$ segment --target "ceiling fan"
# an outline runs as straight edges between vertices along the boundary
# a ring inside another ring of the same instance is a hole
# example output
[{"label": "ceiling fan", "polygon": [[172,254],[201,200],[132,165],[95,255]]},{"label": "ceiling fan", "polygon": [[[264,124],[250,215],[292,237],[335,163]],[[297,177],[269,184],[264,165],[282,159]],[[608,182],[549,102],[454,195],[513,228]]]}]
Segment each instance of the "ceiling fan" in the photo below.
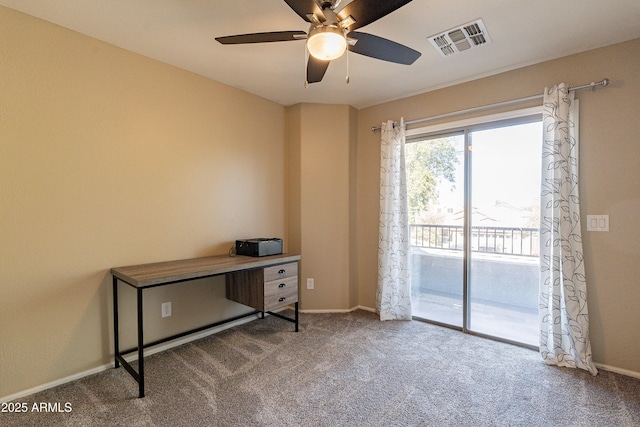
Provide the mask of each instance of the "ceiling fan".
[{"label": "ceiling fan", "polygon": [[242,44],[305,40],[309,55],[307,63],[306,82],[311,83],[320,82],[329,66],[330,61],[343,55],[346,50],[373,58],[395,63],[410,65],[420,57],[421,53],[404,45],[371,34],[355,31],[393,12],[412,0],[354,0],[336,12],[340,0],[325,1],[321,0],[284,0],[300,17],[311,24],[308,34],[303,31],[288,31],[266,32],[217,37],[216,40],[222,44]]}]

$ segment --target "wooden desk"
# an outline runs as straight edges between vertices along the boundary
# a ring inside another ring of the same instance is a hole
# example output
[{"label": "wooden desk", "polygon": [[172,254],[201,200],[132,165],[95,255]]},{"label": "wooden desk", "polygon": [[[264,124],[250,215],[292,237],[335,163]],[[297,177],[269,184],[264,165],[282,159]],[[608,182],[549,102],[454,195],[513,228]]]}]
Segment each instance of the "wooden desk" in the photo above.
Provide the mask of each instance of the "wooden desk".
[{"label": "wooden desk", "polygon": [[[282,254],[262,257],[251,257],[238,255],[234,257],[224,256],[206,257],[112,268],[113,285],[114,335],[115,369],[121,364],[139,384],[139,397],[144,397],[144,348],[149,347],[259,313],[263,318],[265,312],[285,320],[295,323],[295,331],[298,332],[298,263],[300,255]],[[145,344],[143,322],[143,290],[155,287],[169,285],[219,275],[226,275],[226,294],[229,299],[253,307],[256,311],[201,327]],[[137,297],[137,347],[120,352],[118,317],[118,282],[122,282],[136,289]],[[270,311],[294,303],[296,317],[292,319]],[[137,372],[122,356],[138,351],[138,368]]]}]

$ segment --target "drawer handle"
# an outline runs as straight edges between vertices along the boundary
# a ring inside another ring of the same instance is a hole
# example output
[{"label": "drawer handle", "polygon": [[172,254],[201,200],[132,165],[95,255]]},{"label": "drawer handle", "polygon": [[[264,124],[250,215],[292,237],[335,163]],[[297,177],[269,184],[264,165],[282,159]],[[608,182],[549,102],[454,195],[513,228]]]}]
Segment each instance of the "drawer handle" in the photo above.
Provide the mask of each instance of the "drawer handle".
[{"label": "drawer handle", "polygon": [[286,297],[281,297],[280,299],[279,297],[279,302],[281,302],[286,301]]},{"label": "drawer handle", "polygon": [[286,270],[284,269],[280,269],[278,273],[279,274],[285,274]]},{"label": "drawer handle", "polygon": [[284,283],[280,283],[278,287],[281,288],[283,288],[287,285]]}]

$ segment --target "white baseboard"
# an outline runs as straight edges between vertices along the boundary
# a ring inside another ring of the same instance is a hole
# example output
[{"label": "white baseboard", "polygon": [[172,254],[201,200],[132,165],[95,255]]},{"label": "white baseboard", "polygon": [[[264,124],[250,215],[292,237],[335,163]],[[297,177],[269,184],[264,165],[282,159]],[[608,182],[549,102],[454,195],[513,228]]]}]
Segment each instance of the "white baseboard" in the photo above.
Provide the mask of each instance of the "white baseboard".
[{"label": "white baseboard", "polygon": [[112,363],[104,365],[60,379],[25,390],[11,395],[5,396],[0,398],[0,402],[8,402],[36,393],[51,388],[70,382],[101,372],[113,367]]},{"label": "white baseboard", "polygon": [[631,377],[640,379],[640,372],[637,372],[611,366],[594,362],[595,366],[599,369],[606,371],[612,372],[623,375]]},{"label": "white baseboard", "polygon": [[[243,318],[191,335],[166,342],[145,350],[144,354],[147,356],[194,341],[225,330],[260,318],[257,314],[254,316],[250,316]],[[22,398],[38,392],[42,391],[92,375],[114,368],[114,363],[109,363],[75,374],[25,390],[6,396],[0,398],[0,402],[7,402]],[[128,355],[124,360],[133,361],[137,360],[137,351]],[[270,315],[265,312],[265,316]]]},{"label": "white baseboard", "polygon": [[[209,336],[233,327],[241,325],[260,318],[258,314],[246,317],[227,323],[190,335],[163,343],[145,350],[144,354],[147,356],[157,353]],[[126,356],[124,360],[131,361],[138,360],[137,351]],[[265,312],[265,316],[269,316],[269,314]]]},{"label": "white baseboard", "polygon": [[300,310],[301,313],[307,313],[311,314],[318,313],[347,313],[352,312],[358,310],[363,310],[373,312],[375,312],[375,310],[371,308],[363,306],[356,306],[349,309],[312,309]]},{"label": "white baseboard", "polygon": [[305,310],[300,310],[300,313],[311,314],[315,314],[334,313],[348,313],[353,311],[353,309],[307,309]]}]

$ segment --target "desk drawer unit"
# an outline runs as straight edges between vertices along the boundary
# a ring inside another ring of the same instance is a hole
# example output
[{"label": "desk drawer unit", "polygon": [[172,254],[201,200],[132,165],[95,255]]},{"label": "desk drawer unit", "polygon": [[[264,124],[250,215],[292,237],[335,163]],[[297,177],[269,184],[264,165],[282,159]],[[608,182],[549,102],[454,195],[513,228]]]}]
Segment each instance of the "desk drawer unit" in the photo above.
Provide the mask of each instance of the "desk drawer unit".
[{"label": "desk drawer unit", "polygon": [[264,311],[270,311],[280,308],[298,301],[298,266],[296,262],[283,265],[264,268]]},{"label": "desk drawer unit", "polygon": [[297,302],[298,298],[298,266],[297,262],[253,270],[243,271],[227,274],[226,283],[226,298],[263,312],[275,310]]}]

